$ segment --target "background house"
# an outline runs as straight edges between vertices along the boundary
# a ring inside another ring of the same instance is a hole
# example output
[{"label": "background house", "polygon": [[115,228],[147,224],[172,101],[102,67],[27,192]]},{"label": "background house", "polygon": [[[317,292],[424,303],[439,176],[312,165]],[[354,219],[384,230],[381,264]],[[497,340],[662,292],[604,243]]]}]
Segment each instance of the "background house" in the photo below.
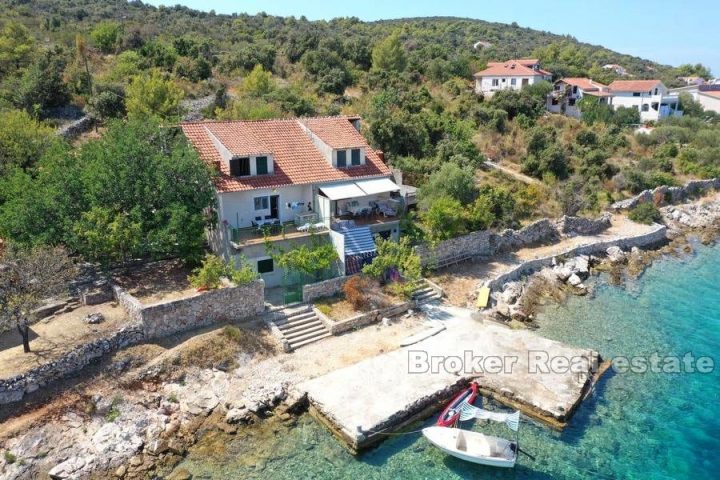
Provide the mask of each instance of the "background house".
[{"label": "background house", "polygon": [[254,121],[204,122],[186,123],[182,125],[183,132],[199,152],[201,158],[216,169],[217,224],[207,233],[213,250],[228,260],[242,255],[257,269],[269,287],[280,286],[286,279],[286,272],[275,265],[266,248],[266,240],[285,250],[320,239],[334,244],[341,260],[338,274],[351,273],[367,259],[371,259],[375,250],[374,235],[397,239],[399,235],[399,214],[404,207],[400,190],[382,156],[370,147],[359,131],[361,120],[357,117],[321,117],[315,118]]},{"label": "background house", "polygon": [[489,62],[486,69],[476,73],[474,76],[475,80],[475,92],[487,96],[493,95],[496,91],[508,89],[519,90],[525,86],[534,84],[544,80],[547,81],[552,81],[552,74],[540,68],[539,60],[535,59],[516,59],[503,62]]},{"label": "background house", "polygon": [[677,96],[669,95],[669,91],[660,80],[615,80],[609,86],[612,96],[611,103],[615,109],[621,107],[637,108],[640,112],[641,121],[655,121],[670,116],[683,115],[679,108],[679,100]]},{"label": "background house", "polygon": [[611,98],[611,94],[607,86],[588,78],[579,78],[564,78],[555,82],[553,90],[548,96],[548,102],[547,107],[548,111],[555,113],[560,113],[580,119],[581,113],[577,103],[586,95],[590,95],[597,98],[600,103],[609,103]]}]

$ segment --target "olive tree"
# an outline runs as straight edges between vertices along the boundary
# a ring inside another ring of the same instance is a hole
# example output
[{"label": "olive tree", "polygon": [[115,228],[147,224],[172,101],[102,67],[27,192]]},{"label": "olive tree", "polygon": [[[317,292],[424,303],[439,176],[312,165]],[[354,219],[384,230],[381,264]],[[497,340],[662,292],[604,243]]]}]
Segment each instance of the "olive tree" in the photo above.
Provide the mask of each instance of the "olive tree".
[{"label": "olive tree", "polygon": [[69,282],[75,274],[74,263],[63,247],[37,247],[29,249],[23,249],[10,245],[0,256],[0,331],[15,327],[22,338],[24,353],[30,353],[29,333],[30,325],[36,320],[34,312],[47,299],[67,291]]}]

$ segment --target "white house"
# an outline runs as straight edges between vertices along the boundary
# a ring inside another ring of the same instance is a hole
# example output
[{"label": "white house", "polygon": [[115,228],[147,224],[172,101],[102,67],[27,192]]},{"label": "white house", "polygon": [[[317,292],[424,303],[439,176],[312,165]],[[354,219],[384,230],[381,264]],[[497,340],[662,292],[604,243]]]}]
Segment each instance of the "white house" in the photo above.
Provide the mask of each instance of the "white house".
[{"label": "white house", "polygon": [[553,91],[548,95],[547,106],[548,111],[555,113],[560,113],[580,119],[581,112],[577,104],[586,94],[597,98],[598,102],[609,104],[610,100],[612,96],[607,86],[588,78],[583,78],[573,77],[571,78],[563,78],[555,82]]},{"label": "white house", "polygon": [[708,84],[702,85],[693,85],[671,89],[669,93],[674,96],[678,96],[682,93],[686,93],[692,96],[693,99],[701,104],[705,110],[720,113],[720,85]]},{"label": "white house", "polygon": [[525,86],[534,84],[544,80],[547,81],[552,81],[552,74],[540,68],[539,60],[535,59],[515,59],[504,62],[489,62],[486,69],[474,74],[476,93],[491,97],[496,91],[508,89],[519,90]]},{"label": "white house", "polygon": [[399,214],[403,206],[399,187],[392,179],[392,174],[381,152],[374,151],[359,132],[360,117],[330,117],[253,121],[225,121],[191,122],[182,124],[182,130],[204,161],[216,169],[215,186],[217,201],[216,226],[208,231],[208,237],[213,250],[229,260],[242,255],[261,273],[268,287],[281,285],[284,280],[282,269],[275,265],[265,246],[266,240],[286,250],[320,239],[334,243],[341,260],[341,274],[353,273],[375,255],[374,235],[397,239],[399,235]]},{"label": "white house", "polygon": [[627,71],[623,66],[616,64],[607,64],[602,66],[602,68],[606,70],[611,70],[620,76],[625,76],[627,75]]},{"label": "white house", "polygon": [[660,80],[615,80],[608,86],[612,95],[611,104],[614,108],[627,107],[639,110],[641,121],[656,121],[666,117],[683,115],[679,109],[679,97],[669,94],[668,90]]}]

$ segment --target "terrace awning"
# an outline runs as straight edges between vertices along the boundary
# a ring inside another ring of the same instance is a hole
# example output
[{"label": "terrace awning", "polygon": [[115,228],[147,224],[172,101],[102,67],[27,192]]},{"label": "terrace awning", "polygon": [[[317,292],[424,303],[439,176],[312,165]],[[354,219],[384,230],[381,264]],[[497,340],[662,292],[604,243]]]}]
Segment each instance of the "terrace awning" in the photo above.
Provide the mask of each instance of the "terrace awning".
[{"label": "terrace awning", "polygon": [[380,178],[376,179],[360,180],[354,183],[368,195],[390,192],[399,191],[400,189],[398,185],[388,178]]},{"label": "terrace awning", "polygon": [[320,191],[328,198],[331,200],[339,200],[366,196],[366,193],[355,184],[355,182],[348,182],[344,183],[320,187]]},{"label": "terrace awning", "polygon": [[400,187],[388,178],[376,178],[371,179],[340,183],[320,187],[320,191],[331,200],[340,200],[361,197],[389,192],[399,191]]}]

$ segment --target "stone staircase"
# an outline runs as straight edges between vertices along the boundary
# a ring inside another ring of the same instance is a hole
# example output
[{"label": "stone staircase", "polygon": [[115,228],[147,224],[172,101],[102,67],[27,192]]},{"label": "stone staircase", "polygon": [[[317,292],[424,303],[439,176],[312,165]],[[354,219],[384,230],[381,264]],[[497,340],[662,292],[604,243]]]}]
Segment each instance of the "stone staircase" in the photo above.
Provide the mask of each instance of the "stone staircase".
[{"label": "stone staircase", "polygon": [[301,347],[327,337],[331,336],[331,334],[325,325],[317,316],[310,305],[304,305],[296,307],[289,307],[276,312],[273,322],[280,332],[283,338],[287,343],[291,350],[295,350]]},{"label": "stone staircase", "polygon": [[437,292],[429,285],[425,279],[421,279],[418,283],[415,290],[412,295],[413,300],[419,305],[441,299],[442,295]]}]

